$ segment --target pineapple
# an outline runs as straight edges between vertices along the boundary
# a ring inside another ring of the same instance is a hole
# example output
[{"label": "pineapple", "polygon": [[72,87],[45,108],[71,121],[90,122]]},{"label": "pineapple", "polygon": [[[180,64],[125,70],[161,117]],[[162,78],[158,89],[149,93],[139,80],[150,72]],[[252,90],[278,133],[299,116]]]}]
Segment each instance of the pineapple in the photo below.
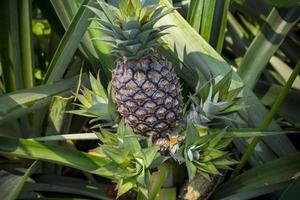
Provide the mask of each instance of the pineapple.
[{"label": "pineapple", "polygon": [[[111,52],[117,57],[115,69],[112,72],[112,88],[114,95],[114,99],[117,105],[117,109],[121,116],[125,118],[125,123],[131,127],[136,134],[140,134],[151,138],[160,148],[167,149],[169,140],[168,134],[173,130],[180,126],[182,110],[182,98],[179,80],[175,72],[172,64],[162,53],[157,42],[160,36],[164,35],[163,31],[172,26],[167,26],[153,27],[158,20],[172,11],[158,5],[158,1],[148,0],[122,0],[117,7],[98,1],[102,12],[94,8],[91,9],[100,17],[96,19],[99,23],[99,29],[108,36],[97,38],[106,41],[112,46]],[[108,20],[103,20],[103,12]]]}]

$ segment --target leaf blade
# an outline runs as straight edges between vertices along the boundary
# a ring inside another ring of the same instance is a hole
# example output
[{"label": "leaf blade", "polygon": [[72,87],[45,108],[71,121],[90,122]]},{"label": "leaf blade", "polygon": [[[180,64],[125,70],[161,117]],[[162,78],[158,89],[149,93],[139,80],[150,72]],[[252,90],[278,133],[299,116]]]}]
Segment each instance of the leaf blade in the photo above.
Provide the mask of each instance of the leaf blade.
[{"label": "leaf blade", "polygon": [[[292,180],[297,176],[297,172],[299,172],[300,166],[300,153],[295,153],[290,155],[286,156],[251,169],[236,177],[231,179],[219,187],[215,193],[212,198],[217,199],[221,198],[228,199],[238,197],[243,195],[243,198],[247,198],[247,199],[255,197],[257,195],[265,194],[270,192],[270,188],[267,186],[278,186],[278,184],[283,184]],[[272,188],[276,190],[276,187]],[[261,190],[258,193],[257,190]]]}]

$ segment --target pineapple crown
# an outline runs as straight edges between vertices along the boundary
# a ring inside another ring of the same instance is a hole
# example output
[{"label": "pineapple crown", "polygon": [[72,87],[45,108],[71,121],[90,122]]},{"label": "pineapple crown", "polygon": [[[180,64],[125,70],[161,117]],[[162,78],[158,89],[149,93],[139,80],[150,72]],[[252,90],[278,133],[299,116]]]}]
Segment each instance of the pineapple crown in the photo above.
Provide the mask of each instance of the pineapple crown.
[{"label": "pineapple crown", "polygon": [[83,86],[81,90],[81,94],[73,94],[75,95],[75,99],[78,99],[79,103],[80,104],[74,104],[79,106],[79,109],[75,110],[71,110],[67,112],[69,113],[94,118],[91,122],[93,122],[99,120],[112,123],[117,119],[117,115],[116,110],[113,103],[112,104],[110,89],[105,90],[100,81],[99,74],[95,77],[91,74],[89,74],[89,77],[91,89],[89,89]]},{"label": "pineapple crown", "polygon": [[172,9],[167,9],[163,6],[159,6],[158,0],[121,0],[118,5],[110,5],[98,0],[99,9],[93,7],[89,7],[97,16],[96,20],[99,26],[96,28],[106,34],[106,36],[98,37],[93,39],[105,41],[112,47],[111,52],[113,54],[117,57],[126,60],[138,59],[145,56],[150,52],[154,50],[154,48],[158,46],[157,39],[167,33],[161,32],[171,27],[171,25],[165,25],[154,28],[154,24],[160,19],[174,10]]},{"label": "pineapple crown", "polygon": [[209,180],[210,180],[210,175],[213,174],[220,175],[220,169],[230,169],[230,165],[236,164],[236,161],[230,158],[230,154],[224,150],[229,146],[231,142],[231,138],[225,137],[227,132],[225,127],[222,131],[217,133],[213,133],[207,132],[206,135],[200,136],[199,130],[191,123],[188,123],[185,132],[185,138],[184,142],[178,143],[171,148],[170,151],[171,156],[180,163],[185,162],[187,168],[189,179],[192,180],[195,176],[197,172]]},{"label": "pineapple crown", "polygon": [[[235,114],[240,110],[248,107],[248,105],[243,105],[239,95],[243,91],[243,86],[233,89],[229,89],[232,81],[232,71],[230,71],[223,78],[218,77],[214,78],[206,84],[198,84],[195,94],[190,96],[190,109],[186,113],[186,121],[192,122],[196,127],[200,128],[207,127],[211,125],[218,126],[228,125],[228,123],[237,123],[241,124],[244,122],[239,119],[241,118],[236,118]],[[189,105],[187,103],[186,107]]]}]

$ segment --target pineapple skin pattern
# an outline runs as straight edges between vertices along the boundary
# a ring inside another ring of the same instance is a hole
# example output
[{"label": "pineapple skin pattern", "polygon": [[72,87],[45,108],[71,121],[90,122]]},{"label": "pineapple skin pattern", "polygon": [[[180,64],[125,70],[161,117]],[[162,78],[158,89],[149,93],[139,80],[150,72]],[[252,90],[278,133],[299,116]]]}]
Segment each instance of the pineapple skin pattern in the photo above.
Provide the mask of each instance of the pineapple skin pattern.
[{"label": "pineapple skin pattern", "polygon": [[169,141],[168,134],[180,126],[182,107],[182,98],[179,80],[174,70],[171,62],[166,59],[163,55],[159,48],[160,44],[157,41],[160,37],[166,34],[165,30],[170,29],[171,25],[154,26],[159,19],[172,12],[173,10],[160,5],[158,0],[123,0],[115,5],[109,5],[100,1],[98,3],[104,15],[107,16],[107,20],[103,20],[98,9],[95,13],[98,17],[99,30],[103,31],[107,35],[101,39],[112,47],[110,53],[116,56],[116,66],[112,72],[112,88],[114,96],[113,98],[117,105],[118,112],[124,119],[126,124],[130,126],[136,134],[140,134],[152,138],[153,142],[163,151],[167,149]]},{"label": "pineapple skin pattern", "polygon": [[116,67],[112,73],[112,87],[114,95],[114,99],[117,104],[118,111],[124,118],[126,124],[133,128],[134,132],[148,137],[152,137],[153,141],[159,145],[168,146],[167,141],[163,141],[162,139],[168,140],[168,135],[171,131],[180,127],[180,124],[182,112],[183,99],[181,95],[181,90],[179,80],[174,70],[172,63],[157,50],[150,54],[137,60],[124,61],[123,59],[118,59]]}]

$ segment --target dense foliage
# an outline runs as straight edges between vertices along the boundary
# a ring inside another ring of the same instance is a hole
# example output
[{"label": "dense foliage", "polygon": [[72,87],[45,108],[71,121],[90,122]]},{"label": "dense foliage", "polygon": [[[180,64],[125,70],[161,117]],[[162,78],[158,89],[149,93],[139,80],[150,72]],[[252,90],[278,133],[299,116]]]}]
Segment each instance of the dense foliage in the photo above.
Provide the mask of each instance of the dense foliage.
[{"label": "dense foliage", "polygon": [[[298,0],[226,0],[222,1],[212,0],[54,0],[47,1],[35,0],[5,0],[0,3],[0,199],[140,199],[272,199],[298,199],[300,186],[299,182],[300,158],[299,149],[300,103],[300,37],[300,6]],[[133,91],[147,96],[128,95]],[[152,88],[154,94],[147,95]]]}]

